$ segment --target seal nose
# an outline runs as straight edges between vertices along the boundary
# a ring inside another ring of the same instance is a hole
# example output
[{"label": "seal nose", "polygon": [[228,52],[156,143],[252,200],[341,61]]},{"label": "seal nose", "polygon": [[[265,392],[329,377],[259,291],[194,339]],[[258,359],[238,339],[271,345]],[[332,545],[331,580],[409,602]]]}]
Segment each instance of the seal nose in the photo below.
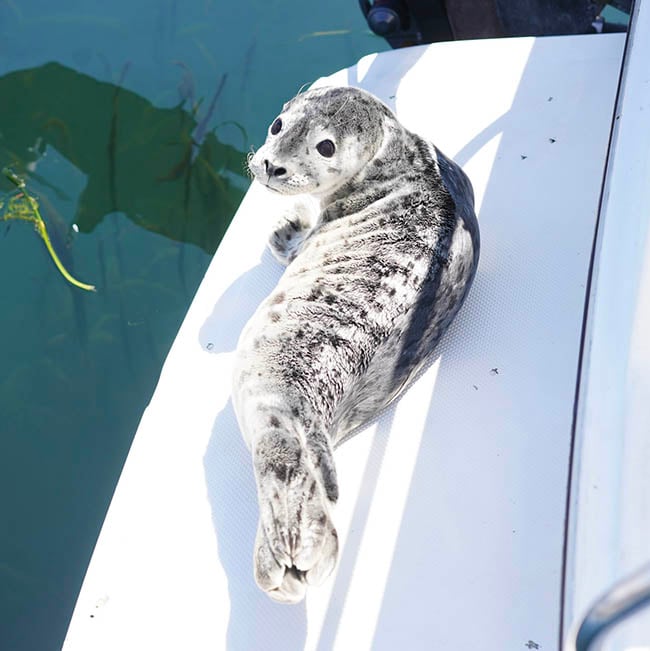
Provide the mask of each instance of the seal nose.
[{"label": "seal nose", "polygon": [[278,177],[282,176],[286,174],[286,169],[283,167],[277,167],[272,164],[268,159],[265,159],[264,162],[265,171],[269,177],[273,176]]}]

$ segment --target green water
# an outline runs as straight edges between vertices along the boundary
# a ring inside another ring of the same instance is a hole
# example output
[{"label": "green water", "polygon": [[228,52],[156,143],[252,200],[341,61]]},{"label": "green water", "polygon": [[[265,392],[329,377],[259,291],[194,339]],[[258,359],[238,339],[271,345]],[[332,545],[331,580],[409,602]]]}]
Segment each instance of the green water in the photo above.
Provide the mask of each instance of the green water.
[{"label": "green water", "polygon": [[[0,167],[10,164],[37,197],[53,244],[65,266],[80,280],[98,286],[96,294],[73,288],[59,274],[30,223],[0,219],[0,650],[41,651],[60,648],[83,576],[138,421],[153,392],[163,360],[214,251],[249,183],[244,172],[245,152],[263,140],[266,127],[284,101],[313,79],[351,64],[366,53],[387,49],[386,43],[368,32],[355,0],[329,0],[323,3],[263,0],[169,0],[129,2],[49,2],[0,0]],[[0,194],[11,192],[11,183],[1,180]]]}]

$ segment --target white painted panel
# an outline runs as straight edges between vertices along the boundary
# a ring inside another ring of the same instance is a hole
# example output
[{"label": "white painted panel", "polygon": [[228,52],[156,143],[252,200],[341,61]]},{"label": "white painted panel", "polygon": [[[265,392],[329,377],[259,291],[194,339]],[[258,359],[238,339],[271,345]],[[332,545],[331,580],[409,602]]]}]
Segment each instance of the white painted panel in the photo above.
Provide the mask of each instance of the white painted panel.
[{"label": "white painted panel", "polygon": [[342,553],[335,575],[298,607],[274,604],[253,585],[251,561],[257,514],[250,461],[236,426],[228,396],[232,353],[241,327],[282,273],[264,250],[272,198],[256,185],[249,191],[207,273],[169,355],[152,402],[144,414],[79,597],[64,649],[344,649],[519,649],[531,640],[549,650],[557,644],[562,543],[570,429],[586,274],[623,41],[619,35],[438,44],[365,58],[358,66],[332,76],[328,83],[355,83],[373,91],[395,108],[403,121],[463,164],[475,185],[482,233],[482,261],[470,297],[440,346],[438,359],[391,410],[337,451],[341,496],[336,515]]},{"label": "white painted panel", "polygon": [[[638,2],[636,8],[619,102],[605,188],[598,242],[596,271],[590,297],[588,339],[581,383],[571,515],[573,527],[571,539],[567,602],[567,623],[575,625],[590,604],[615,582],[650,562],[650,136],[650,3]],[[607,639],[604,649],[619,649],[650,644],[650,613],[648,609],[632,618]]]}]

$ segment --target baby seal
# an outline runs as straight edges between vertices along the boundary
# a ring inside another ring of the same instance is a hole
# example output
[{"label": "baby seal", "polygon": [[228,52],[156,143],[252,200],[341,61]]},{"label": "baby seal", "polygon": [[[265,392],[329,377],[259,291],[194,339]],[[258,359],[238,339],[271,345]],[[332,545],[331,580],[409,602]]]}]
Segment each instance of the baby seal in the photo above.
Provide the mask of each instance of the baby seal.
[{"label": "baby seal", "polygon": [[256,179],[273,192],[298,199],[279,219],[268,244],[276,258],[288,266],[274,291],[260,306],[242,332],[237,349],[233,386],[233,404],[241,430],[251,452],[258,493],[260,517],[254,553],[254,571],[257,584],[275,600],[294,603],[303,599],[307,586],[321,583],[335,567],[339,544],[331,513],[339,493],[332,449],[396,398],[431,357],[437,342],[459,309],[472,283],[479,257],[479,234],[470,182],[462,170],[435,147],[404,128],[389,109],[372,95],[357,88],[327,88],[311,90],[289,101],[271,125],[265,144],[250,159],[249,166]]}]

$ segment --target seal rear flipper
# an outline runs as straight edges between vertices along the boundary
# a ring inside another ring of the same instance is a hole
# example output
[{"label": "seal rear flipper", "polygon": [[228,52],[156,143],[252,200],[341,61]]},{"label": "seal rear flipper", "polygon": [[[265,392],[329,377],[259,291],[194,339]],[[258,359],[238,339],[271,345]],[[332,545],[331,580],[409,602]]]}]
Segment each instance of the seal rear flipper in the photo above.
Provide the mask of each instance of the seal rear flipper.
[{"label": "seal rear flipper", "polygon": [[288,568],[283,564],[278,562],[273,555],[266,539],[263,528],[260,523],[257,534],[254,557],[254,574],[257,585],[276,601],[290,604],[297,603],[304,598],[306,591],[306,584],[299,573],[293,568]]},{"label": "seal rear flipper", "polygon": [[[276,429],[253,440],[253,457],[258,493],[260,517],[255,553],[255,576],[259,586],[276,600],[294,603],[304,597],[304,584],[320,584],[335,567],[338,551],[338,537],[331,518],[332,501],[328,495],[338,493],[329,446],[318,455],[318,445],[311,451],[297,438]],[[311,459],[318,459],[321,465],[315,468]],[[324,467],[331,467],[326,472],[322,471]]]}]

